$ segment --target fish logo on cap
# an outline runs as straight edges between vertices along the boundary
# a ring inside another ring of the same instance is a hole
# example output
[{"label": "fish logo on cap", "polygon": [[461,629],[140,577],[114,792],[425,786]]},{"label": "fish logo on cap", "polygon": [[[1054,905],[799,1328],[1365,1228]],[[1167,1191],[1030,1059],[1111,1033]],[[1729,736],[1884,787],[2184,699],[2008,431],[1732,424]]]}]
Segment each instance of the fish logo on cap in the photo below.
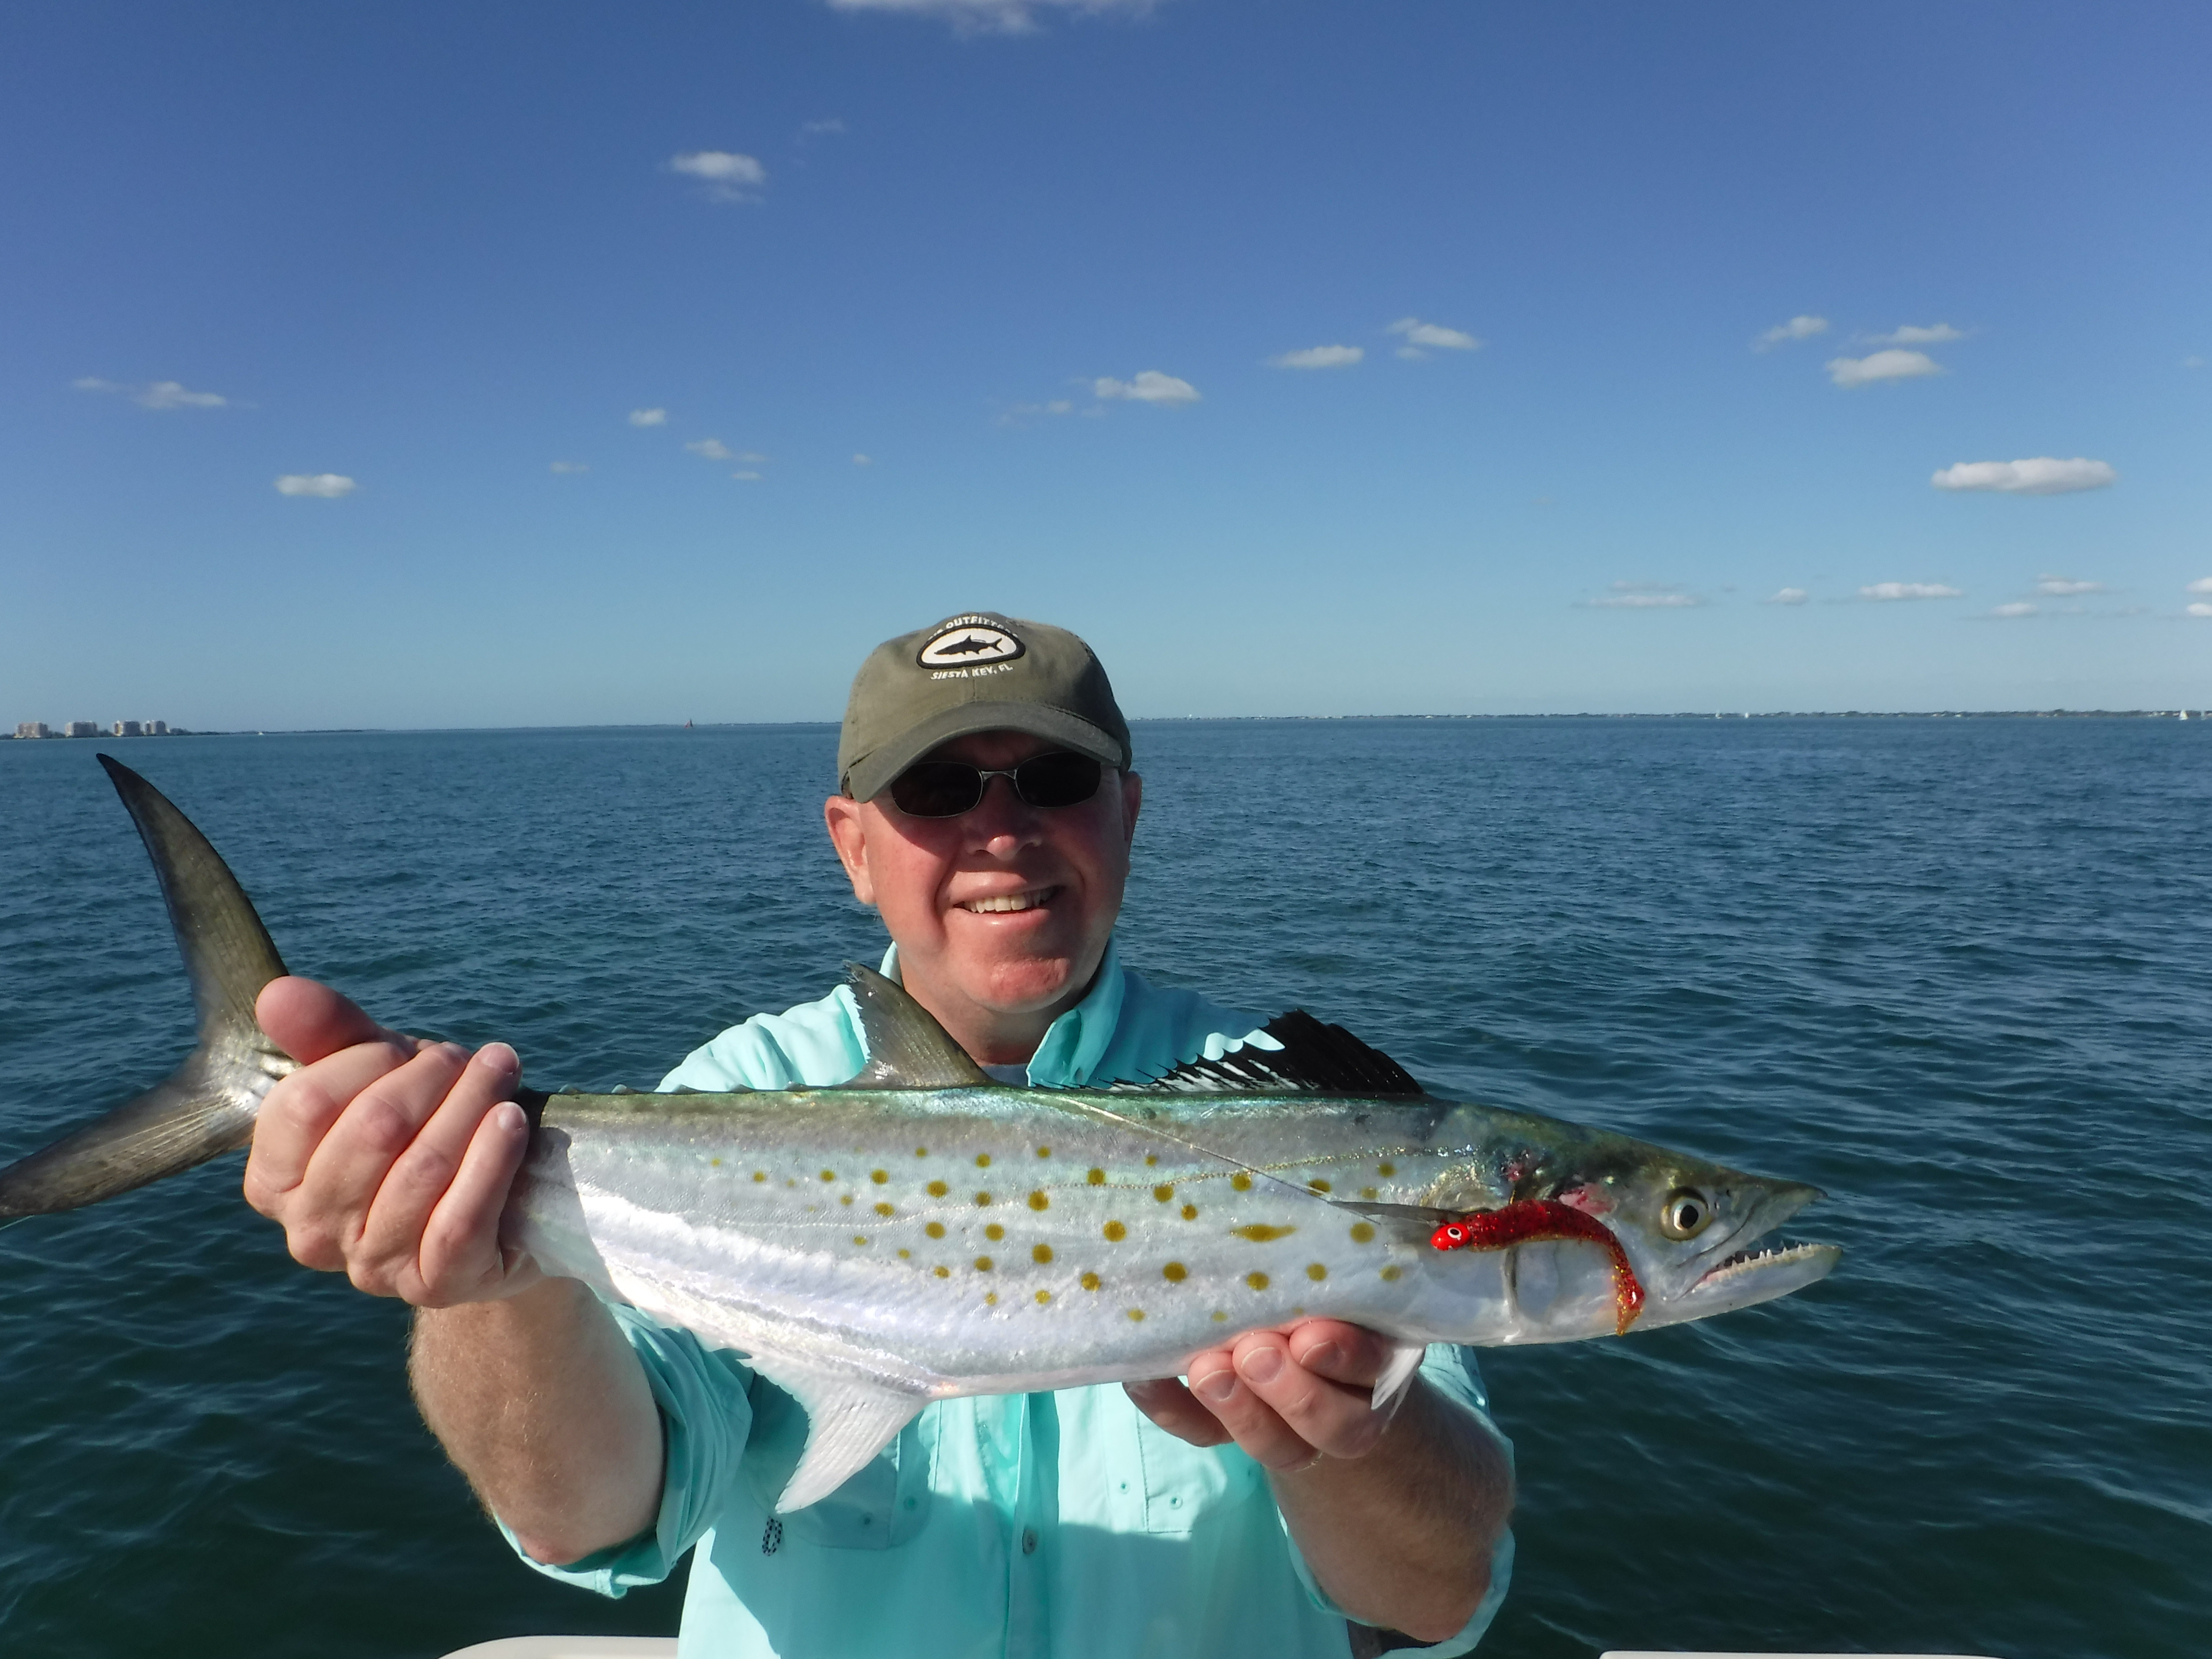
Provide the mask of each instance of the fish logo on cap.
[{"label": "fish logo on cap", "polygon": [[935,630],[921,647],[915,660],[924,669],[939,670],[1011,661],[1024,654],[1024,641],[1003,626],[979,617],[955,617]]}]

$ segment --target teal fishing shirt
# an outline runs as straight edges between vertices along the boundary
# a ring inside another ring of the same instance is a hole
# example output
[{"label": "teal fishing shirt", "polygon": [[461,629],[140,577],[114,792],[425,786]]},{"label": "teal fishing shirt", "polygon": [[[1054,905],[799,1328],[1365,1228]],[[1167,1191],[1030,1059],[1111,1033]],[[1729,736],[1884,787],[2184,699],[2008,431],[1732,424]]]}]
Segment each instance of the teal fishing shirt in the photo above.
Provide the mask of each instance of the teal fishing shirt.
[{"label": "teal fishing shirt", "polygon": [[[678,1647],[683,1659],[1343,1659],[1352,1650],[1345,1615],[1320,1589],[1291,1540],[1261,1467],[1235,1445],[1200,1449],[1164,1432],[1137,1410],[1119,1384],[931,1402],[875,1461],[821,1503],[779,1517],[772,1506],[805,1440],[805,1413],[733,1354],[617,1305],[612,1310],[645,1370],[665,1425],[666,1477],[655,1527],[627,1544],[562,1567],[530,1563],[549,1575],[612,1595],[665,1578],[696,1544]],[[1156,1075],[1199,1054],[1217,1058],[1247,1042],[1274,1047],[1250,1019],[1123,969],[1111,946],[1091,992],[1052,1025],[1026,1070],[1032,1085],[1069,1086]],[[733,1026],[692,1054],[661,1084],[714,1091],[842,1084],[866,1061],[856,1006],[842,986],[820,1000]],[[1421,1367],[1427,1382],[1496,1432],[1471,1352],[1437,1344]],[[1459,1655],[1474,1647],[1506,1592],[1513,1553],[1510,1532],[1495,1549],[1489,1591],[1462,1632],[1419,1653]],[[896,976],[896,946],[882,969]]]}]

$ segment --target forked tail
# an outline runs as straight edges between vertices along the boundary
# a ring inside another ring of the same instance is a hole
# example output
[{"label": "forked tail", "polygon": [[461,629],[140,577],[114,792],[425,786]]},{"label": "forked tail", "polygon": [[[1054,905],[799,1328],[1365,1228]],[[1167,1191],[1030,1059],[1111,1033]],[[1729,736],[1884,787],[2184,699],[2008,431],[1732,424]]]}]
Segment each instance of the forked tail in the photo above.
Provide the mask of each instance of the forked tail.
[{"label": "forked tail", "polygon": [[252,1012],[260,989],[287,971],[246,895],[206,838],[175,806],[135,772],[104,755],[99,757],[133,818],[153,860],[199,1010],[198,1047],[173,1074],[151,1089],[0,1171],[0,1226],[27,1216],[80,1207],[164,1178],[247,1144],[263,1097],[296,1064],[262,1034]]}]

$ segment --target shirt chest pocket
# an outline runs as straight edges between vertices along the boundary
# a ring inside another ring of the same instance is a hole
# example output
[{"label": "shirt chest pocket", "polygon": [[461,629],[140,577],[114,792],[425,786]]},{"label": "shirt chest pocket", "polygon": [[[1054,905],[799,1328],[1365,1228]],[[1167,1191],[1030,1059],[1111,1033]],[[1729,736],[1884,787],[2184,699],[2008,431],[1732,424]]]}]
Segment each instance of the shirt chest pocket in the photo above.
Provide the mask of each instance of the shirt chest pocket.
[{"label": "shirt chest pocket", "polygon": [[[936,1433],[935,1412],[927,1407],[888,1447],[830,1495],[813,1504],[781,1517],[787,1534],[817,1546],[845,1549],[887,1549],[903,1544],[917,1534],[928,1516],[931,1468]],[[741,1467],[750,1492],[763,1510],[769,1513],[799,1460],[810,1426],[805,1409],[786,1392],[757,1376],[749,1389],[754,1417]]]},{"label": "shirt chest pocket", "polygon": [[1217,1517],[1225,1510],[1248,1501],[1262,1484],[1259,1466],[1236,1447],[1199,1448],[1170,1435],[1132,1410],[1136,1457],[1131,1461],[1142,1482],[1142,1528],[1147,1534],[1188,1534],[1203,1520]]}]

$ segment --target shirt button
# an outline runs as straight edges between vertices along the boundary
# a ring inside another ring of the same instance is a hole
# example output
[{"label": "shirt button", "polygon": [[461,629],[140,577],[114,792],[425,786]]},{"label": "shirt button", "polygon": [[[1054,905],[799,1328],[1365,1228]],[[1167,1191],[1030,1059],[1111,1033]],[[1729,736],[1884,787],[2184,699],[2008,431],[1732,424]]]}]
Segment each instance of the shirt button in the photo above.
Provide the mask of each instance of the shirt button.
[{"label": "shirt button", "polygon": [[1038,1536],[1035,1528],[1024,1528],[1022,1536],[1022,1550],[1025,1555],[1034,1553],[1038,1544]]}]

